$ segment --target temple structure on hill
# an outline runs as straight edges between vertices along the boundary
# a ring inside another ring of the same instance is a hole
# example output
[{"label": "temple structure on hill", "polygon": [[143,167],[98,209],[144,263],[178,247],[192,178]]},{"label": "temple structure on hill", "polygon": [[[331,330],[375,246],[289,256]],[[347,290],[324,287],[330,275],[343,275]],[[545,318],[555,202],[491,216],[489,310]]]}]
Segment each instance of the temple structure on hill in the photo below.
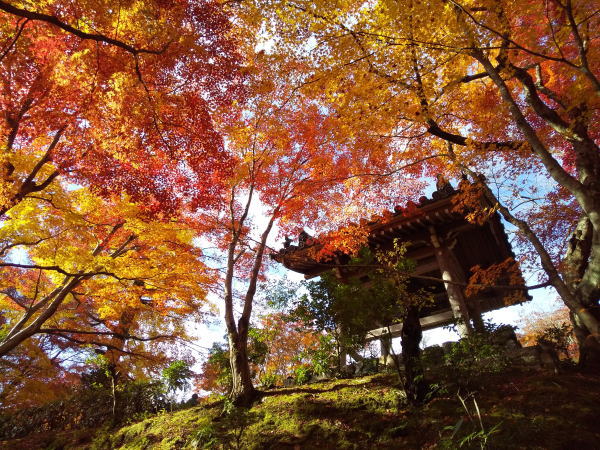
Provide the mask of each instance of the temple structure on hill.
[{"label": "temple structure on hill", "polygon": [[[397,206],[393,211],[360,223],[367,227],[369,233],[368,244],[371,248],[391,248],[396,237],[410,244],[405,256],[416,262],[416,268],[412,275],[429,277],[447,282],[415,278],[416,288],[427,287],[434,295],[435,303],[421,310],[420,321],[423,330],[431,329],[457,321],[470,324],[458,330],[464,334],[470,329],[483,328],[482,313],[506,307],[504,300],[506,289],[487,288],[474,297],[467,298],[464,293],[464,285],[471,275],[471,268],[478,265],[484,269],[514,256],[499,215],[495,213],[482,225],[469,223],[464,215],[456,212],[452,199],[458,192],[448,183],[439,183],[431,198],[421,197],[418,204],[412,203],[403,208]],[[333,268],[331,263],[321,262],[313,258],[315,247],[320,244],[303,231],[295,245],[287,238],[283,248],[271,257],[291,270],[303,274],[307,278],[315,277],[329,270],[335,270],[338,278],[343,279],[355,275],[355,269],[344,267],[344,262],[350,259],[345,255],[338,255]],[[389,325],[380,323],[369,333],[368,340],[396,337],[400,335],[402,323]],[[531,298],[524,294],[523,300]]]}]

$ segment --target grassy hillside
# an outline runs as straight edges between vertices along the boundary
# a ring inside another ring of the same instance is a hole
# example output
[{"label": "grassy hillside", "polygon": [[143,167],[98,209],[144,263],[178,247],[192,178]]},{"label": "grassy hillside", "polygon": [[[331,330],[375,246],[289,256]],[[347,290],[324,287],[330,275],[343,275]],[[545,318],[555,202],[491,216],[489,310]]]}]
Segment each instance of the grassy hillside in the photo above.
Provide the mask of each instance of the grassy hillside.
[{"label": "grassy hillside", "polygon": [[[52,435],[32,435],[25,439],[4,443],[4,448],[21,449],[47,448],[114,449],[243,448],[253,449],[356,448],[479,448],[485,443],[486,448],[600,449],[600,430],[598,413],[600,409],[600,376],[569,373],[558,375],[539,372],[512,372],[481,379],[471,394],[452,385],[441,388],[428,404],[418,409],[408,409],[394,375],[386,374],[347,380],[338,380],[305,386],[268,391],[262,400],[249,410],[237,410],[227,407],[226,403],[216,402],[171,413],[166,412],[117,430],[82,430]],[[477,413],[479,407],[481,422]]]}]

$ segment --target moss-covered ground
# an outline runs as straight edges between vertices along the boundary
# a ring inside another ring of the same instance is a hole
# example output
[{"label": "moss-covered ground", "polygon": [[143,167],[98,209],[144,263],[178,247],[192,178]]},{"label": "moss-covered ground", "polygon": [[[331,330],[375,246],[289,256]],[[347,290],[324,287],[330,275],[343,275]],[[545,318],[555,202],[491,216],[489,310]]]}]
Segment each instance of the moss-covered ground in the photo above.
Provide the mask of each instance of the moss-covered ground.
[{"label": "moss-covered ground", "polygon": [[245,410],[228,408],[225,402],[214,402],[171,413],[165,412],[117,430],[79,430],[55,434],[33,435],[21,440],[3,443],[5,448],[18,449],[53,448],[92,449],[165,449],[194,448],[300,449],[322,448],[349,449],[389,448],[393,449],[464,448],[533,449],[600,449],[600,376],[573,372],[557,375],[541,372],[510,372],[479,380],[478,386],[468,391],[452,384],[441,387],[427,404],[418,408],[409,408],[393,374],[382,374],[361,378],[332,381],[290,388],[271,390],[251,409]]}]

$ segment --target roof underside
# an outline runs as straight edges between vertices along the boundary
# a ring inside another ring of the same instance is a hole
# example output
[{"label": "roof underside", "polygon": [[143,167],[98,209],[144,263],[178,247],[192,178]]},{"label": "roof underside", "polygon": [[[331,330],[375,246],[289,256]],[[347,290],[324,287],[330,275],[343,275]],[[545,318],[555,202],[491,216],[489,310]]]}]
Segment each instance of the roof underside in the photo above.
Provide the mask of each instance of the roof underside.
[{"label": "roof underside", "polygon": [[[416,261],[416,268],[412,275],[416,277],[425,276],[438,279],[442,279],[431,238],[432,231],[452,242],[452,251],[468,279],[471,273],[470,269],[476,265],[487,267],[514,256],[503,226],[498,215],[494,214],[484,225],[470,224],[464,216],[454,211],[451,197],[457,192],[447,184],[441,191],[436,191],[431,199],[421,197],[419,205],[410,204],[405,208],[396,207],[394,212],[386,211],[382,216],[374,217],[369,221],[363,220],[360,224],[369,228],[369,247],[390,248],[394,240],[398,239],[410,243],[405,257]],[[272,257],[287,268],[311,278],[335,268],[339,277],[343,278],[357,275],[355,270],[343,266],[349,258],[342,254],[336,256],[335,261],[319,261],[314,258],[319,249],[319,242],[306,239],[306,234],[297,245],[288,245]],[[436,304],[423,310],[421,322],[424,329],[433,328],[451,323],[454,319],[450,309],[447,294],[443,284],[439,282],[417,280],[422,285],[428,285],[435,294]],[[478,301],[482,312],[492,311],[506,306],[504,302],[506,291],[490,288],[481,292],[474,298],[468,301]],[[387,327],[372,331],[370,340],[387,333]],[[390,329],[395,337],[400,334],[401,324],[393,324]]]}]

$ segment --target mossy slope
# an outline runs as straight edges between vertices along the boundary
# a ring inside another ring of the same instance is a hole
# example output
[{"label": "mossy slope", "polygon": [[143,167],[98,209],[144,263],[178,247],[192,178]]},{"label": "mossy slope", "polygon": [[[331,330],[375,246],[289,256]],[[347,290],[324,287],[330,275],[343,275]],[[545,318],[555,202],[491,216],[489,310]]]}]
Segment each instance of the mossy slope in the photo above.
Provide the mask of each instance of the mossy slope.
[{"label": "mossy slope", "polygon": [[[94,432],[63,434],[36,442],[35,437],[10,443],[9,448],[150,449],[209,448],[283,449],[337,448],[359,449],[372,448],[459,448],[480,448],[481,439],[487,438],[487,447],[513,449],[600,449],[600,429],[598,422],[600,399],[600,376],[573,373],[558,375],[543,373],[515,373],[486,378],[471,396],[450,385],[422,408],[412,409],[407,407],[393,375],[381,375],[349,380],[338,380],[306,386],[269,391],[261,401],[249,410],[236,410],[224,415],[222,402],[159,415],[117,430],[94,430]],[[485,433],[476,433],[481,430],[474,402],[480,410]],[[468,414],[456,393],[465,400]]]}]

